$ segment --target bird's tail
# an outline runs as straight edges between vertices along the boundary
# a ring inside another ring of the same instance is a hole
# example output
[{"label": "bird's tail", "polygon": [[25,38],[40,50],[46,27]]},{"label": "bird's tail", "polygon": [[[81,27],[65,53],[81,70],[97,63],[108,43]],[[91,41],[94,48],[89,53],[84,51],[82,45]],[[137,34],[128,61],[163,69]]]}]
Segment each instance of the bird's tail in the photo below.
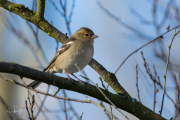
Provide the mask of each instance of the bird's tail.
[{"label": "bird's tail", "polygon": [[[42,83],[38,81],[34,81],[32,82],[27,86],[34,89],[40,85]],[[42,71],[46,72],[48,70],[46,68]]]}]

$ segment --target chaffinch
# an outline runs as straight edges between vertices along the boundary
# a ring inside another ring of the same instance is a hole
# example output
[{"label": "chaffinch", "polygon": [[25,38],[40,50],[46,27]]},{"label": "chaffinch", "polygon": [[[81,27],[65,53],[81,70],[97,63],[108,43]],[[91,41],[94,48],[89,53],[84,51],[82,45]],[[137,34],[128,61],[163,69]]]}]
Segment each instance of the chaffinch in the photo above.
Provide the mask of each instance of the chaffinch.
[{"label": "chaffinch", "polygon": [[[77,78],[79,80],[73,73],[79,72],[78,71],[78,69],[79,68],[80,70],[82,69],[89,63],[93,56],[94,52],[94,48],[93,43],[94,43],[94,39],[98,37],[97,35],[94,35],[94,32],[88,28],[84,27],[82,27],[68,39],[66,40],[62,46],[56,53],[48,65],[43,71],[51,73],[65,73],[70,81],[71,80],[72,80],[68,74],[70,74]],[[42,82],[34,81],[27,86],[29,87],[36,88]],[[73,64],[77,64],[78,67],[77,67]]]}]

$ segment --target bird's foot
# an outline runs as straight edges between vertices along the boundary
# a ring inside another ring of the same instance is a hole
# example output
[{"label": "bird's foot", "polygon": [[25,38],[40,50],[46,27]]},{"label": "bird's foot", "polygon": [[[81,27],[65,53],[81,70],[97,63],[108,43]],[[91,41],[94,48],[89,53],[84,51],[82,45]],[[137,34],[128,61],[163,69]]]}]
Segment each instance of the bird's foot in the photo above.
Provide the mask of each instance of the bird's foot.
[{"label": "bird's foot", "polygon": [[68,80],[73,83],[74,81],[72,78],[68,77]]}]

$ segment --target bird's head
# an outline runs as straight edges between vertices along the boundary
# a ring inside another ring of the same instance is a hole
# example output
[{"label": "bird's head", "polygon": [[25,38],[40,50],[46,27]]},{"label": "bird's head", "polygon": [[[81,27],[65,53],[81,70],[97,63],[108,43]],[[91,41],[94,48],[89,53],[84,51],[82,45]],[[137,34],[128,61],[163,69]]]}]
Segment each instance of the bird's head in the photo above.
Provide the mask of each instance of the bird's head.
[{"label": "bird's head", "polygon": [[85,27],[81,27],[83,28],[80,28],[77,32],[73,34],[73,38],[74,37],[77,39],[86,40],[84,41],[88,40],[86,41],[92,40],[98,37],[99,36],[93,34],[95,33],[90,29]]}]

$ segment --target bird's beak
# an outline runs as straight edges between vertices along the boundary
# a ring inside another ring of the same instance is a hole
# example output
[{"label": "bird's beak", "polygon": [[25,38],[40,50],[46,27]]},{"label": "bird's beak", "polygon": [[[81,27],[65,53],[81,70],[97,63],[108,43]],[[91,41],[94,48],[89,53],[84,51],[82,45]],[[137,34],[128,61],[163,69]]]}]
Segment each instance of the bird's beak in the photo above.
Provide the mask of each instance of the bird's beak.
[{"label": "bird's beak", "polygon": [[92,35],[91,38],[94,39],[99,37],[100,36],[94,35]]}]

